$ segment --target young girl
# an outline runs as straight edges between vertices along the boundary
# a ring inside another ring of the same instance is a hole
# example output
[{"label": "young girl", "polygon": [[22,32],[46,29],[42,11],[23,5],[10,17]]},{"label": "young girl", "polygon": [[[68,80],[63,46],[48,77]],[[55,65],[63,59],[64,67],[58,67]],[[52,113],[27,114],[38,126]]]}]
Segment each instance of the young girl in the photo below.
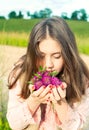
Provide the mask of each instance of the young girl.
[{"label": "young girl", "polygon": [[[89,116],[89,72],[85,64],[79,55],[76,44],[75,38],[69,27],[66,22],[62,19],[58,17],[55,17],[51,18],[43,19],[42,21],[35,25],[30,35],[30,41],[29,41],[27,50],[26,55],[22,56],[16,64],[10,74],[8,82],[9,82],[9,98],[7,114],[7,118],[11,128],[14,130],[60,130],[58,129],[67,130],[78,130],[84,127],[84,126],[87,122],[87,119]],[[52,72],[56,71],[57,72],[56,76],[62,80],[62,84],[57,86],[50,84],[46,87],[42,85],[38,90],[34,91],[34,84],[32,85],[28,84],[29,81],[31,81],[33,74],[38,72],[39,66],[41,66],[47,70],[48,71]]]}]

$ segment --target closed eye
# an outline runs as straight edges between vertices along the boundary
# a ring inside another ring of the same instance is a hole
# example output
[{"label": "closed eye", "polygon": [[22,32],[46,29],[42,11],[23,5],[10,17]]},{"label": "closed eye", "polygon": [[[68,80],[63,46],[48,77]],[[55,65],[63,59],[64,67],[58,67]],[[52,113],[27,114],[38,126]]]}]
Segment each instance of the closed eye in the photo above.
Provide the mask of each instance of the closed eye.
[{"label": "closed eye", "polygon": [[57,54],[53,54],[54,58],[59,59],[61,57],[61,53],[55,53]]}]

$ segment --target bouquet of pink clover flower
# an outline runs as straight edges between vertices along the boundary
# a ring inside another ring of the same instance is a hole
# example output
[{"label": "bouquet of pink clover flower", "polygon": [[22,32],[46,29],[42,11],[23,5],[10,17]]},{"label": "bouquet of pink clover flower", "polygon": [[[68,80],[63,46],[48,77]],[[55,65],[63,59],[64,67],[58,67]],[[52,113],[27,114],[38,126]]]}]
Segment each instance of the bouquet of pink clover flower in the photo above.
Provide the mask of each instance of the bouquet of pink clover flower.
[{"label": "bouquet of pink clover flower", "polygon": [[55,85],[57,88],[57,86],[62,84],[62,81],[55,76],[57,73],[58,72],[50,72],[45,69],[44,69],[41,67],[40,67],[38,72],[33,75],[31,83],[30,81],[29,83],[34,85],[35,90],[37,90],[42,86],[48,87],[46,86],[50,85]]}]

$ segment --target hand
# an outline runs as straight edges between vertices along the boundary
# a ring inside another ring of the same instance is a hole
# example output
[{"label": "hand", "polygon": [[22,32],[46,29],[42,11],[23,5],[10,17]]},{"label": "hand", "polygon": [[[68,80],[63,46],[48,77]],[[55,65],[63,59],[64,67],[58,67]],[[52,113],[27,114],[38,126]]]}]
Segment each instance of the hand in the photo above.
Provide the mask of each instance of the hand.
[{"label": "hand", "polygon": [[51,89],[50,99],[54,104],[57,103],[59,102],[57,101],[60,101],[66,97],[66,92],[67,84],[64,82],[63,81],[61,85],[56,87],[57,86],[53,86],[52,91]]},{"label": "hand", "polygon": [[27,103],[30,110],[33,115],[34,113],[37,109],[41,103],[48,103],[48,100],[50,96],[49,90],[50,92],[50,86],[45,87],[43,86],[38,89],[39,90],[33,91],[34,88],[33,85],[31,86],[29,86],[31,90],[32,90],[30,95],[27,100]]},{"label": "hand", "polygon": [[49,90],[50,92],[50,85],[46,86],[48,87],[43,86],[38,89],[39,90],[33,91],[34,90],[34,86],[32,86],[34,85],[30,86],[30,89],[31,93],[29,97],[30,98],[32,99],[34,103],[39,103],[39,105],[42,103],[47,103],[48,100],[50,96]]}]

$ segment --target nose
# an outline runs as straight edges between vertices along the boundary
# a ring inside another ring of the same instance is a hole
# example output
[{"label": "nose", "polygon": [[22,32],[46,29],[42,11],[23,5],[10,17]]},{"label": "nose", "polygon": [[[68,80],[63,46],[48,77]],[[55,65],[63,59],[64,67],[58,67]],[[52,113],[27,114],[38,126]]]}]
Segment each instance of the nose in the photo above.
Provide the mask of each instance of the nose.
[{"label": "nose", "polygon": [[51,71],[52,70],[54,66],[53,62],[51,58],[46,58],[45,61],[45,66],[47,71]]}]

